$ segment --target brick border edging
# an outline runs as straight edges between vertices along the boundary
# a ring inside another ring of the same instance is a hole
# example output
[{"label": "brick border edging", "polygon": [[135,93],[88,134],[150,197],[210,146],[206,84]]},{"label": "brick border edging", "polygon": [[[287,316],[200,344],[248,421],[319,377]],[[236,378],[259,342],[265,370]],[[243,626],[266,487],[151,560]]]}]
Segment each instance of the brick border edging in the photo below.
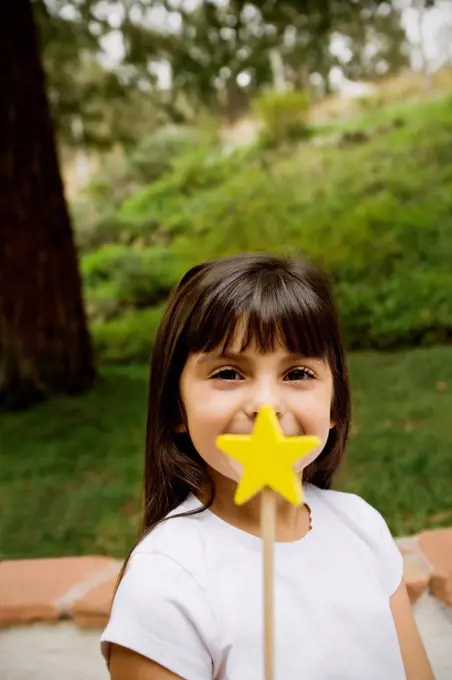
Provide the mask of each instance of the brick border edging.
[{"label": "brick border edging", "polygon": [[404,578],[411,604],[413,604],[420,598],[423,593],[429,590],[434,567],[421,550],[419,534],[414,536],[404,537],[394,539],[403,557],[404,563]]},{"label": "brick border edging", "polygon": [[74,611],[74,607],[86,596],[92,591],[114,577],[116,581],[119,574],[122,563],[113,562],[104,568],[89,575],[82,581],[74,585],[54,602],[60,618],[71,618]]},{"label": "brick border edging", "polygon": [[0,563],[0,628],[33,623],[38,621],[55,622],[66,619],[72,619],[81,626],[103,625],[107,620],[115,585],[123,562],[102,556],[83,556],[79,557],[45,558],[32,560],[15,560]]},{"label": "brick border edging", "polygon": [[[107,623],[114,591],[122,561],[103,556],[83,556],[0,562],[0,627],[29,624],[35,622],[56,622],[70,618],[80,627],[103,628]],[[414,536],[395,539],[404,559],[404,577],[411,603],[415,603],[424,592],[428,591],[444,603],[452,606],[452,527],[427,531]]]}]

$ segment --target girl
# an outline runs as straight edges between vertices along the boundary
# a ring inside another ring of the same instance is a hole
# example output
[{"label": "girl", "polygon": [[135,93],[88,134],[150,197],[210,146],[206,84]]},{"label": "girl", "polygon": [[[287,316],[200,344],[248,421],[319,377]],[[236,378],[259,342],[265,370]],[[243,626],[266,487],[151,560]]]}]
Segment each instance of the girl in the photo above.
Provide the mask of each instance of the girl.
[{"label": "girl", "polygon": [[261,555],[258,496],[241,507],[232,502],[240,472],[233,461],[214,446],[218,434],[250,434],[261,405],[273,405],[285,436],[318,435],[323,445],[297,466],[303,481],[305,504],[297,508],[278,499],[275,562],[275,680],[433,680],[433,676],[414,621],[402,576],[402,558],[381,515],[359,496],[330,489],[344,453],[350,424],[350,395],[346,362],[337,317],[326,277],[303,260],[283,260],[267,254],[248,254],[198,265],[186,274],[173,294],[156,337],[151,366],[145,473],[144,534],[128,559],[114,599],[110,620],[102,638],[102,648],[114,680],[263,680],[263,629]]}]

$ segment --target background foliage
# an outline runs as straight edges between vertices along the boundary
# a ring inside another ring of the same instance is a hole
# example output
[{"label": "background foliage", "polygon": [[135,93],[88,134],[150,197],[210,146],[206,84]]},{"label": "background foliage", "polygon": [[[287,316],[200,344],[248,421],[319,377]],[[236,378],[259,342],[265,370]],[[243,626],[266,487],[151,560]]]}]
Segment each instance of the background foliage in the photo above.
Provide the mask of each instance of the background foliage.
[{"label": "background foliage", "polygon": [[[123,556],[137,535],[146,408],[147,361],[168,294],[188,267],[204,259],[245,251],[266,250],[284,255],[305,254],[326,269],[334,280],[351,358],[354,421],[349,454],[337,487],[359,493],[383,513],[394,533],[410,534],[426,527],[450,525],[451,448],[448,421],[451,406],[452,328],[452,21],[445,21],[437,41],[443,45],[436,73],[429,72],[424,46],[407,39],[399,0],[198,1],[160,0],[31,0],[41,37],[42,58],[77,247],[86,310],[99,364],[99,379],[91,392],[79,397],[56,397],[27,411],[0,415],[0,556],[22,557],[101,552]],[[49,354],[59,338],[48,333]],[[415,2],[422,14],[433,1]],[[411,68],[416,61],[423,68],[415,73]]]},{"label": "background foliage", "polygon": [[[275,133],[274,100],[261,99],[258,106],[271,109],[263,115],[263,136],[252,146],[225,155],[214,138],[201,147],[198,141],[166,148],[167,156],[159,155],[160,170],[155,167],[152,137],[142,143],[148,151],[149,167],[141,155],[139,175],[136,164],[137,152],[122,159],[124,176],[120,197],[111,200],[115,183],[109,185],[108,170],[88,188],[84,206],[99,217],[78,230],[88,313],[93,323],[93,334],[102,357],[112,358],[121,354],[119,350],[106,350],[110,341],[128,348],[121,361],[142,359],[148,352],[158,311],[186,267],[200,260],[246,250],[270,250],[284,255],[305,253],[330,272],[335,281],[349,348],[393,349],[449,341],[452,333],[452,152],[452,99],[448,95],[415,103],[397,104],[370,112],[334,130],[302,127],[308,138],[286,147],[287,137],[278,127],[280,146],[268,149],[267,123]],[[138,345],[136,316],[147,329],[144,348]],[[296,125],[304,118],[296,106]],[[74,206],[76,225],[82,208]],[[162,138],[155,138],[156,149],[162,149]],[[129,334],[135,341],[125,341]]]}]

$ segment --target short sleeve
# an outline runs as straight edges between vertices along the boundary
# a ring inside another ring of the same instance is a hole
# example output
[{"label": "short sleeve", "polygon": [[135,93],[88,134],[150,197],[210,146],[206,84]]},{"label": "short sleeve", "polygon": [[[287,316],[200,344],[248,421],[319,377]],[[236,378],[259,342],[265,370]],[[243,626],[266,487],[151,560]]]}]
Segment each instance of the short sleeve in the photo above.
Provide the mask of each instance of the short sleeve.
[{"label": "short sleeve", "polygon": [[391,597],[400,585],[403,578],[403,558],[401,552],[396,544],[387,524],[383,517],[379,512],[375,510],[377,514],[379,522],[379,540],[382,568],[382,577],[385,583],[385,590]]},{"label": "short sleeve", "polygon": [[125,574],[115,595],[109,622],[101,638],[102,651],[108,662],[108,643],[114,643],[132,650],[154,661],[187,680],[212,680],[212,673],[215,644],[216,620],[205,593],[193,576],[181,565],[168,556],[158,553],[137,553],[131,557]]},{"label": "short sleeve", "polygon": [[384,589],[388,596],[392,596],[399,586],[403,577],[403,557],[393,537],[385,520],[380,512],[368,503],[358,496],[354,495],[361,507],[363,527],[371,534],[377,555],[377,566]]}]

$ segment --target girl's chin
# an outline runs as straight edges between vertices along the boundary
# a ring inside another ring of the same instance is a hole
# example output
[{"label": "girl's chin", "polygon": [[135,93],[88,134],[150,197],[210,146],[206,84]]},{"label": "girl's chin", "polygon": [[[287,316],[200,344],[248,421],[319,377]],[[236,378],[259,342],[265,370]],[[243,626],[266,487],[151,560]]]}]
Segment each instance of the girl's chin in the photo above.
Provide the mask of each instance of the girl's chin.
[{"label": "girl's chin", "polygon": [[213,473],[214,478],[218,475],[236,483],[240,482],[243,472],[243,466],[238,462],[221,453],[220,456],[210,457],[210,459],[204,459]]}]

